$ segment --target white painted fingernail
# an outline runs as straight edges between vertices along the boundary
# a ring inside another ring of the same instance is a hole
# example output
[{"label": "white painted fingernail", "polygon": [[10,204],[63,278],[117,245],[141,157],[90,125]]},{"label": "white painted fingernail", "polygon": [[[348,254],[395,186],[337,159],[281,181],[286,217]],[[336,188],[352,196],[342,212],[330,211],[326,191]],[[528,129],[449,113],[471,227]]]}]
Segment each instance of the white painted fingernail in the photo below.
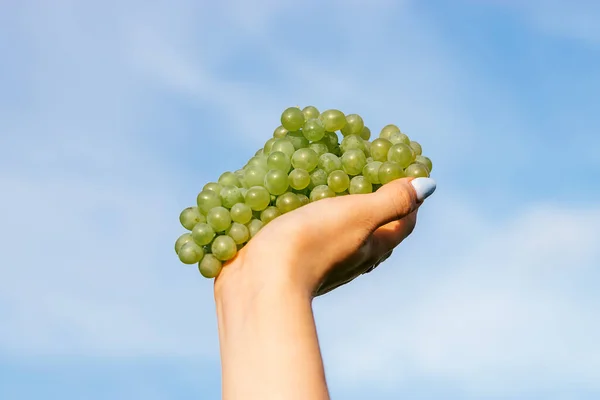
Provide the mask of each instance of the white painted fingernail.
[{"label": "white painted fingernail", "polygon": [[411,183],[415,190],[417,196],[417,200],[420,202],[424,201],[427,198],[432,194],[433,194],[436,189],[436,183],[434,179],[428,178],[417,178],[411,181]]}]

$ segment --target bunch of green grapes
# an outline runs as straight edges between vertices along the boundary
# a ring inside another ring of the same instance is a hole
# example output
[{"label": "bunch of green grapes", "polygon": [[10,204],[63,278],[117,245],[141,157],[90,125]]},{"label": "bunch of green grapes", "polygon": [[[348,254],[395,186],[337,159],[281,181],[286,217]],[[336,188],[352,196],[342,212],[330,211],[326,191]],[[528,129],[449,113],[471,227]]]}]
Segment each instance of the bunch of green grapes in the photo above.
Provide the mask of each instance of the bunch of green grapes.
[{"label": "bunch of green grapes", "polygon": [[281,114],[281,125],[275,129],[273,135],[239,171],[223,173],[216,182],[207,183],[197,197],[197,205],[183,210],[180,215],[180,223],[189,231],[176,239],[175,250],[182,263],[197,264],[200,272],[205,278],[214,278],[220,273],[223,263],[234,258],[239,250],[267,224],[279,216],[315,201],[338,196],[370,193],[393,180],[405,177],[429,177],[432,167],[431,159],[422,155],[421,145],[413,141],[394,124],[385,125],[376,139],[370,142],[371,132],[360,115],[343,113],[333,109],[320,113],[314,106],[288,108]]}]

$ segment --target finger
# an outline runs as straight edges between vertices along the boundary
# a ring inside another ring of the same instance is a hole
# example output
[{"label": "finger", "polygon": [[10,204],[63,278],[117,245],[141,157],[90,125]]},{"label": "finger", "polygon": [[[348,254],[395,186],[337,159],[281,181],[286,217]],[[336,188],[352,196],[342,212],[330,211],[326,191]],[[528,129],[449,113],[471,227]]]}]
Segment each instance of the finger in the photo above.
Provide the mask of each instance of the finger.
[{"label": "finger", "polygon": [[390,222],[380,227],[372,234],[373,240],[373,250],[379,254],[388,252],[396,247],[413,232],[416,225],[418,209],[416,210],[400,220]]}]

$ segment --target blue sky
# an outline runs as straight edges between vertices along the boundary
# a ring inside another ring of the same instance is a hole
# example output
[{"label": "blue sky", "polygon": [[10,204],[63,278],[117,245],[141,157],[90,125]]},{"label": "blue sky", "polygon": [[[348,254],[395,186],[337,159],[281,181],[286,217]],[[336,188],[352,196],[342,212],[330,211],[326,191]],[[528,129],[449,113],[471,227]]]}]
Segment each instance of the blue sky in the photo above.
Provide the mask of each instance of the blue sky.
[{"label": "blue sky", "polygon": [[417,230],[377,272],[314,302],[329,383],[335,399],[596,399],[600,394],[599,306],[600,252],[600,114],[600,5],[591,1],[350,1],[294,2],[269,0],[183,1],[29,1],[4,1],[0,7],[0,180],[4,194],[0,201],[0,399],[128,399],[218,399],[220,394],[218,346],[210,283],[177,261],[171,245],[179,234],[178,212],[192,203],[202,184],[242,165],[271,134],[284,107],[308,104],[360,113],[373,130],[394,122],[420,142],[433,161],[438,190],[421,211]]}]

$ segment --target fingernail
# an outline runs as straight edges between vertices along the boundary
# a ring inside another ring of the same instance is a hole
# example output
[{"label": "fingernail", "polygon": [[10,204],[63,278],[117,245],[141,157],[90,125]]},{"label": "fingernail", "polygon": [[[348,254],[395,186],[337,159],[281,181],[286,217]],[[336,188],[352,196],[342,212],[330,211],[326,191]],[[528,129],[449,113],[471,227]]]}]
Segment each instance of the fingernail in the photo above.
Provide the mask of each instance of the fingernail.
[{"label": "fingernail", "polygon": [[411,181],[411,183],[415,190],[417,196],[417,200],[420,202],[424,201],[427,198],[432,194],[433,194],[436,189],[436,183],[433,179],[429,178],[417,178]]}]

